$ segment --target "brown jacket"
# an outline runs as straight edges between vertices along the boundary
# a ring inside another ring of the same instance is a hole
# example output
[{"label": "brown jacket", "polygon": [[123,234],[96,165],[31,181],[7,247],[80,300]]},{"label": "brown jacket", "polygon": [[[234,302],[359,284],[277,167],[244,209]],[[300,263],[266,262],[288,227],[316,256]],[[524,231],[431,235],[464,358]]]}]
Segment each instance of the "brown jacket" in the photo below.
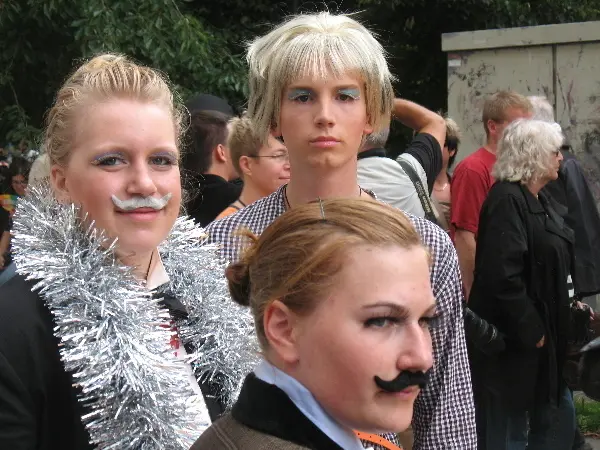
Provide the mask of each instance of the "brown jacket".
[{"label": "brown jacket", "polygon": [[250,374],[246,378],[237,401],[233,407],[231,412],[212,424],[200,437],[189,450],[308,450],[343,450],[302,413],[282,390],[257,378],[254,374]]},{"label": "brown jacket", "polygon": [[231,414],[227,414],[217,421],[207,430],[202,435],[189,450],[300,450],[305,450],[310,447],[301,446],[265,433],[255,430],[244,425],[234,419]]}]

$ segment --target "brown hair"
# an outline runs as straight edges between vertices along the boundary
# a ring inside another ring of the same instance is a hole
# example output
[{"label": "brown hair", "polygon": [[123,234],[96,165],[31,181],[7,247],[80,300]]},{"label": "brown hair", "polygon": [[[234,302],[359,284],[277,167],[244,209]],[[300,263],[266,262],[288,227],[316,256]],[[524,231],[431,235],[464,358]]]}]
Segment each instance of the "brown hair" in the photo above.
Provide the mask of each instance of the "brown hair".
[{"label": "brown hair", "polygon": [[503,90],[504,91],[499,91],[487,97],[484,102],[482,120],[487,137],[490,134],[486,123],[490,120],[497,122],[501,122],[506,120],[506,116],[507,110],[512,108],[522,110],[529,113],[532,112],[532,106],[530,101],[524,96],[513,91]]},{"label": "brown hair", "polygon": [[239,162],[241,156],[258,156],[260,150],[262,146],[262,141],[261,137],[256,131],[255,124],[247,117],[235,117],[230,120],[229,125],[229,131],[228,146],[231,154],[232,162],[236,171],[241,177],[243,174]]},{"label": "brown hair", "polygon": [[277,218],[258,238],[247,231],[246,235],[253,241],[239,262],[230,265],[226,271],[232,297],[237,303],[251,307],[259,341],[264,349],[268,344],[263,325],[264,312],[269,304],[275,300],[280,300],[295,313],[304,315],[310,313],[336,281],[351,248],[362,245],[383,246],[396,245],[406,249],[421,245],[421,239],[409,220],[401,211],[388,205],[371,200],[357,199],[331,199],[297,206]]},{"label": "brown hair", "polygon": [[173,95],[166,78],[154,69],[136,64],[122,55],[102,54],[82,64],[65,82],[58,92],[54,104],[48,113],[44,147],[50,159],[51,164],[66,164],[71,150],[70,145],[73,140],[73,119],[79,115],[81,106],[90,100],[99,101],[117,98],[127,98],[164,105],[171,112],[175,126],[176,138],[179,145],[181,135],[182,109],[175,104]]},{"label": "brown hair", "polygon": [[226,114],[218,111],[210,110],[201,110],[192,112],[190,122],[185,139],[185,148],[182,165],[184,169],[192,175],[204,174],[209,171],[212,165],[212,155],[215,148],[219,145],[225,145],[228,137],[228,122],[231,117]]}]

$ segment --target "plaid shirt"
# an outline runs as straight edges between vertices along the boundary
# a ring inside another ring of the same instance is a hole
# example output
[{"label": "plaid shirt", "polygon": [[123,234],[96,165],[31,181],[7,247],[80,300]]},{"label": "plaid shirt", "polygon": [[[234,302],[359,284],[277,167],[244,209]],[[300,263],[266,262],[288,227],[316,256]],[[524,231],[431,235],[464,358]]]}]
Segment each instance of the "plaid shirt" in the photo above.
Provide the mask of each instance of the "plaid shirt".
[{"label": "plaid shirt", "polygon": [[[433,265],[431,273],[431,284],[442,319],[441,325],[432,330],[434,365],[428,385],[417,398],[413,417],[414,450],[476,450],[477,446],[473,397],[463,320],[463,295],[457,255],[452,243],[447,234],[440,228],[427,220],[407,214],[420,235],[423,242],[431,251],[433,258]],[[234,233],[244,227],[259,235],[280,215],[286,211],[283,188],[229,216],[211,223],[206,229],[210,242],[219,242],[222,246],[223,256],[230,261],[236,261],[245,241]]]}]

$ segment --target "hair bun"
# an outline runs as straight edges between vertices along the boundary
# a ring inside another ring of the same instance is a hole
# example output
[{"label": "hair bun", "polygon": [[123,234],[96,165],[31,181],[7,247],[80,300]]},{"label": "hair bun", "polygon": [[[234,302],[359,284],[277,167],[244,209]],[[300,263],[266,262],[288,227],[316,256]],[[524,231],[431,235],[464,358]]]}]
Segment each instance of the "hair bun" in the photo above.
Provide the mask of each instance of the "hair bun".
[{"label": "hair bun", "polygon": [[244,257],[241,261],[229,265],[226,270],[226,277],[228,281],[229,289],[232,299],[237,303],[243,306],[250,306],[250,296],[251,286],[250,281],[249,266]]}]

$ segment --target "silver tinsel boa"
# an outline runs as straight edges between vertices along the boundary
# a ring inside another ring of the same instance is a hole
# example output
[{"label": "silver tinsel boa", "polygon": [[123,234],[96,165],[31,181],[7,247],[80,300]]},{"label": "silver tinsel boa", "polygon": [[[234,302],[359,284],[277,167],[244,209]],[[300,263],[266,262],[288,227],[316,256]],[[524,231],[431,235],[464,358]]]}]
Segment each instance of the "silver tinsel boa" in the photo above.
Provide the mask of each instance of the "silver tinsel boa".
[{"label": "silver tinsel boa", "polygon": [[[13,224],[13,251],[18,273],[36,281],[35,287],[56,319],[55,334],[60,341],[60,355],[66,369],[80,388],[78,399],[87,412],[81,419],[99,449],[187,449],[208,425],[204,402],[192,390],[184,362],[174,356],[170,341],[173,334],[169,312],[160,306],[155,295],[134,279],[131,269],[120,264],[114,257],[115,242],[109,245],[103,233],[83,224],[76,206],[59,204],[52,196],[49,187],[40,185],[19,201]],[[183,303],[190,315],[177,323],[181,341],[195,350],[188,358],[198,374],[219,375],[226,395],[233,399],[246,374],[252,371],[258,357],[253,321],[247,308],[238,307],[230,298],[224,274],[225,264],[219,259],[217,246],[200,244],[205,232],[187,218],[179,218],[159,251],[170,280],[163,288]]]}]

